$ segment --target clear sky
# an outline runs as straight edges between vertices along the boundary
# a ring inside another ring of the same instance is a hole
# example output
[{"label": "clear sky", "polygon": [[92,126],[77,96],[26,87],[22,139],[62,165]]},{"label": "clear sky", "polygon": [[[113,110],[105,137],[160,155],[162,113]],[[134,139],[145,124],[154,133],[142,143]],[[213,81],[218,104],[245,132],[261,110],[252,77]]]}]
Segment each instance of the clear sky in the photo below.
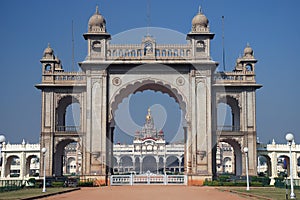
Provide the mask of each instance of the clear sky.
[{"label": "clear sky", "polygon": [[[263,84],[263,88],[257,91],[257,124],[258,136],[262,142],[268,142],[274,138],[278,142],[285,142],[284,137],[286,132],[291,131],[295,134],[296,142],[300,142],[300,119],[299,115],[300,111],[300,86],[298,80],[300,69],[298,61],[300,50],[300,11],[300,1],[296,0],[283,1],[277,0],[253,0],[249,1],[231,0],[187,0],[183,1],[165,0],[149,0],[151,4],[150,9],[150,26],[172,29],[185,34],[190,31],[192,18],[197,13],[200,3],[204,13],[209,19],[211,32],[217,34],[211,44],[211,53],[214,60],[222,62],[222,15],[225,15],[225,42],[227,70],[232,70],[236,59],[242,52],[248,42],[254,50],[255,56],[258,60],[256,67],[257,82]],[[95,6],[99,4],[99,9],[107,21],[107,29],[112,36],[127,30],[147,26],[147,0],[132,0],[123,1],[119,0],[90,0],[86,1],[78,0],[25,1],[9,0],[0,2],[0,43],[1,47],[0,58],[1,62],[0,85],[1,90],[0,107],[0,133],[6,135],[8,141],[12,143],[20,143],[23,138],[31,143],[39,142],[40,126],[41,93],[33,86],[41,81],[41,65],[39,61],[48,42],[62,61],[65,70],[70,72],[72,61],[72,19],[74,22],[75,56],[76,63],[84,60],[87,50],[87,44],[81,35],[87,31],[87,23],[89,18],[95,11]],[[140,124],[144,119],[147,106],[156,105],[156,102],[147,102],[142,109]],[[173,101],[170,97],[167,101]],[[143,93],[145,99],[147,94]]]}]

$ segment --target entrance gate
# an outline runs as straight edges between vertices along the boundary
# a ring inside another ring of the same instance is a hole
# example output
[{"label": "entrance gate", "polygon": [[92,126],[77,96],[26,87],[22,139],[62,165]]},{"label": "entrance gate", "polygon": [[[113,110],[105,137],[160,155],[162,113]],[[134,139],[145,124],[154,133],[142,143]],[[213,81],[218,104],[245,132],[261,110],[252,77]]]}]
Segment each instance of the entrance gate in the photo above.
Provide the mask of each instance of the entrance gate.
[{"label": "entrance gate", "polygon": [[[191,31],[187,35],[187,44],[159,44],[150,36],[146,36],[140,44],[113,44],[109,42],[111,36],[106,29],[106,21],[97,8],[95,13],[88,21],[88,32],[83,35],[87,42],[88,50],[86,59],[80,63],[81,72],[65,72],[60,61],[54,54],[53,49],[49,46],[45,49],[42,59],[42,83],[35,86],[42,91],[41,148],[46,147],[45,159],[41,162],[41,169],[46,164],[46,176],[61,175],[61,165],[56,164],[62,161],[62,149],[70,142],[78,142],[77,151],[81,156],[79,175],[88,175],[107,182],[109,176],[113,173],[112,168],[115,120],[115,112],[122,101],[131,94],[141,91],[152,90],[168,94],[177,101],[183,114],[182,125],[185,137],[184,172],[191,184],[200,182],[207,178],[212,178],[216,173],[217,142],[229,139],[234,142],[241,152],[239,162],[241,174],[245,174],[245,157],[242,149],[247,146],[249,150],[249,175],[256,175],[256,90],[262,86],[255,83],[255,65],[257,61],[254,57],[253,50],[248,45],[244,51],[244,55],[238,59],[233,72],[216,72],[218,63],[211,59],[210,50],[210,42],[215,36],[210,31],[207,18],[200,10],[193,19]],[[226,129],[217,123],[217,107],[218,103],[225,103],[232,107],[232,126]],[[80,126],[71,127],[66,124],[66,108],[73,103],[80,104]],[[164,183],[173,180],[171,175],[166,177]],[[141,176],[134,176],[132,180],[134,184]],[[151,183],[155,177],[147,177]],[[112,176],[112,180],[117,180],[117,176]],[[163,178],[161,176],[158,181],[162,182]]]}]

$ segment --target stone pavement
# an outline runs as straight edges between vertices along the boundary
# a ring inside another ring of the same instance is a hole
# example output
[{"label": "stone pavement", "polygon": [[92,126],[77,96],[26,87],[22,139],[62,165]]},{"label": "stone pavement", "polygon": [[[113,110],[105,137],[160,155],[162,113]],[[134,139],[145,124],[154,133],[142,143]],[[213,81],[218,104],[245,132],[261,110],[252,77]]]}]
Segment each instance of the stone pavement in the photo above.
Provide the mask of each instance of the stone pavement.
[{"label": "stone pavement", "polygon": [[83,200],[104,199],[108,199],[135,200],[161,200],[159,199],[168,200],[205,200],[209,199],[216,200],[239,200],[244,198],[232,193],[227,192],[223,192],[212,187],[174,186],[163,186],[159,185],[155,186],[147,186],[114,186],[91,188],[83,188],[80,190],[69,193],[62,194],[49,197],[42,199],[49,200],[63,199],[66,200]]}]

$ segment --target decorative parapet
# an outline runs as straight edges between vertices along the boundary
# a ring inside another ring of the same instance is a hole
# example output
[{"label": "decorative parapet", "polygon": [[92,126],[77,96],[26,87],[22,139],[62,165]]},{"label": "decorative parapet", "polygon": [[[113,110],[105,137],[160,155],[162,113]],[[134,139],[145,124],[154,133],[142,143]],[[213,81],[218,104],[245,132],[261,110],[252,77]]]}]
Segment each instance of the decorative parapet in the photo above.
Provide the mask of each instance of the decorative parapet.
[{"label": "decorative parapet", "polygon": [[[260,151],[268,151],[273,152],[271,151],[282,152],[288,152],[289,150],[289,145],[287,144],[276,144],[272,143],[274,144],[257,144],[257,150]],[[297,152],[300,153],[300,145],[298,144],[293,144],[292,146],[292,150],[293,152]]]},{"label": "decorative parapet", "polygon": [[107,60],[136,60],[149,59],[164,60],[168,59],[175,60],[191,59],[192,50],[192,46],[188,44],[157,44],[150,47],[149,48],[143,44],[109,44],[107,52]]},{"label": "decorative parapet", "polygon": [[85,73],[81,72],[53,72],[55,73],[47,72],[49,73],[44,73],[43,76],[42,83],[61,84],[68,84],[72,85],[81,84],[85,84],[86,82],[86,78]]},{"label": "decorative parapet", "polygon": [[252,71],[248,71],[242,72],[238,71],[235,71],[231,72],[218,72],[214,74],[214,82],[217,84],[223,84],[240,83],[256,83],[255,78],[255,73]]},{"label": "decorative parapet", "polygon": [[22,151],[27,152],[38,151],[39,153],[40,149],[40,144],[7,144],[3,143],[2,150],[0,151],[5,152],[18,152]]}]

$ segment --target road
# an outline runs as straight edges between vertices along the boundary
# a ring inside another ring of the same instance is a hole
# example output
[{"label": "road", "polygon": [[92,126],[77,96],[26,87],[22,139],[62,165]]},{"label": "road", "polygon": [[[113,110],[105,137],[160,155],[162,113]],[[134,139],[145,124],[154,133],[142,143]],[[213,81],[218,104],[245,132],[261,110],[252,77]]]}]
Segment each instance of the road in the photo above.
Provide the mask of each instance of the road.
[{"label": "road", "polygon": [[152,185],[150,186],[114,186],[91,188],[83,188],[80,190],[68,193],[52,196],[43,199],[52,200],[56,200],[60,199],[67,200],[82,200],[105,199],[113,199],[130,200],[176,200],[211,200],[241,200],[245,198],[239,196],[228,192],[223,192],[216,189],[212,187],[204,187],[182,186],[164,186]]}]

